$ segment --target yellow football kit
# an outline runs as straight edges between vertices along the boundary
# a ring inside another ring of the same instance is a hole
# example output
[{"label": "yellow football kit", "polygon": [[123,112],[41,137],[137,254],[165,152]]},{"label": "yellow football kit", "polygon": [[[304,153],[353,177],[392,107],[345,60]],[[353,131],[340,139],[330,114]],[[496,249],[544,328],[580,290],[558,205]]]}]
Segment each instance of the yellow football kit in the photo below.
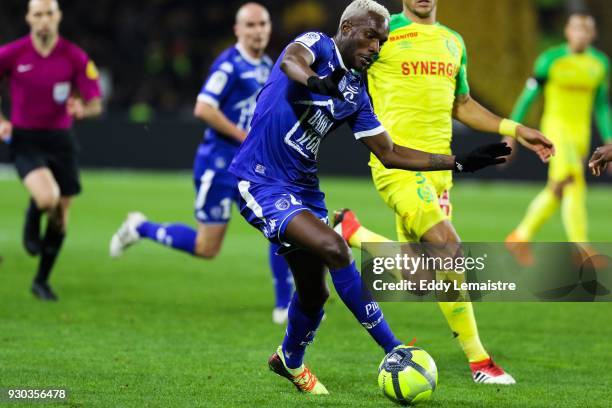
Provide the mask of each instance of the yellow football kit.
[{"label": "yellow football kit", "polygon": [[[534,77],[530,79],[513,112],[512,119],[521,121],[538,95],[543,90],[545,102],[541,125],[542,132],[556,145],[556,155],[550,160],[549,173],[550,186],[539,194],[532,203],[526,216],[517,229],[515,239],[529,241],[541,226],[556,210],[562,202],[562,217],[569,241],[576,242],[587,242],[586,187],[584,174],[585,162],[590,149],[591,129],[591,118],[594,110],[598,126],[602,137],[606,143],[612,142],[612,128],[608,95],[609,75],[609,62],[607,56],[594,48],[588,48],[584,53],[572,53],[567,44],[552,48],[544,53],[536,60]],[[564,185],[562,197],[550,187],[557,184]]]},{"label": "yellow football kit", "polygon": [[[378,59],[368,70],[368,86],[376,114],[396,144],[430,153],[451,154],[452,125],[452,112],[456,96],[469,93],[467,77],[467,54],[465,45],[460,35],[439,23],[431,25],[413,23],[402,13],[392,16],[389,39],[382,49]],[[395,211],[398,241],[419,241],[423,234],[435,225],[451,216],[451,208],[448,192],[452,186],[452,171],[426,172],[412,172],[386,169],[373,154],[370,163],[375,186],[386,203]]]}]

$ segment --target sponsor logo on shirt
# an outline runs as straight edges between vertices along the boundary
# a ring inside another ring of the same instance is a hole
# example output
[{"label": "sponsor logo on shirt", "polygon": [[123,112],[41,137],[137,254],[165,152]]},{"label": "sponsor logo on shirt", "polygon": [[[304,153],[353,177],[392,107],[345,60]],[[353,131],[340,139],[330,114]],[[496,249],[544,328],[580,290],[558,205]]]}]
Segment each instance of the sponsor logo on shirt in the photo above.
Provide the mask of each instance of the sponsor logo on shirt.
[{"label": "sponsor logo on shirt", "polygon": [[451,78],[455,78],[459,70],[459,66],[455,64],[441,61],[406,61],[401,64],[401,68],[402,74],[406,76],[418,75],[445,76]]},{"label": "sponsor logo on shirt", "polygon": [[20,73],[25,73],[30,71],[33,69],[33,65],[31,64],[19,64],[17,67],[17,72]]},{"label": "sponsor logo on shirt", "polygon": [[412,39],[417,38],[419,34],[418,32],[408,32],[410,33],[405,33],[397,35],[392,35],[389,37],[389,41],[391,42],[400,41],[398,40]]}]

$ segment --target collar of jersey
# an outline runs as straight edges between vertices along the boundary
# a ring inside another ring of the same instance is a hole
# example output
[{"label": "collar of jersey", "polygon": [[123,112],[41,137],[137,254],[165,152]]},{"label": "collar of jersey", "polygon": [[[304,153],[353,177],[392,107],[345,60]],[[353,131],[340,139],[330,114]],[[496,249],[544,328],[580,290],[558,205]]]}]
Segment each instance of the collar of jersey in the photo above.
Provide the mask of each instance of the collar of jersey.
[{"label": "collar of jersey", "polygon": [[436,27],[442,24],[437,21],[433,24],[422,24],[411,21],[403,12],[393,15],[392,17],[390,31],[393,31],[412,24],[417,25],[420,27],[425,27],[429,26]]},{"label": "collar of jersey", "polygon": [[343,59],[339,50],[334,40],[332,39],[331,39],[334,45],[338,60],[339,60],[341,68],[342,68],[347,71],[349,71],[346,67],[344,63]]},{"label": "collar of jersey", "polygon": [[240,43],[236,43],[235,47],[238,51],[243,59],[244,59],[248,62],[253,65],[257,65],[261,64],[262,60],[263,59],[259,59],[251,57],[248,53],[243,47]]}]

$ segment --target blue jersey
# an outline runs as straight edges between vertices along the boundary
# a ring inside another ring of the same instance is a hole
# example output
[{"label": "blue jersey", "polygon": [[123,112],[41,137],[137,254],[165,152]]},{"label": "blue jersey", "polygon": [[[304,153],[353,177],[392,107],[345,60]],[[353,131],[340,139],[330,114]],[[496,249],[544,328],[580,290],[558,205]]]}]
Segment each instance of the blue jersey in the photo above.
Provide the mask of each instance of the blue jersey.
[{"label": "blue jersey", "polygon": [[[216,59],[211,68],[208,76],[198,96],[198,101],[205,102],[218,109],[233,123],[239,128],[246,131],[249,129],[255,108],[257,97],[261,89],[268,79],[273,62],[267,55],[260,59],[255,59],[249,56],[239,43],[226,50]],[[218,145],[234,152],[241,143],[209,127],[204,134],[204,143],[210,145]]]},{"label": "blue jersey", "polygon": [[[310,92],[308,88],[289,79],[279,67],[284,55],[284,51],[273,68],[271,74],[258,99],[251,129],[247,138],[236,155],[229,170],[241,179],[263,184],[292,185],[318,189],[317,166],[317,158],[320,144],[326,135],[345,122],[349,124],[357,139],[382,133],[384,129],[375,115],[362,76],[349,71],[338,85],[345,99],[343,100]],[[307,32],[293,41],[310,51],[314,59],[311,69],[321,77],[329,75],[337,68],[346,68],[336,44],[330,37],[318,32]]]}]

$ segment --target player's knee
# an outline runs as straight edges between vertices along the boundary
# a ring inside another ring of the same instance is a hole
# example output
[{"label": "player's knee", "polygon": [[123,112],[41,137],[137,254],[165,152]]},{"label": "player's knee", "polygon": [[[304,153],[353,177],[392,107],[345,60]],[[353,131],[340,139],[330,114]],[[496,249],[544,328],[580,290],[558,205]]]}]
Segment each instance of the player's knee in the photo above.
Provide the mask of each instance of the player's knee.
[{"label": "player's knee", "polygon": [[337,269],[345,267],[350,264],[352,259],[350,250],[345,240],[339,234],[330,234],[329,238],[326,239],[323,245],[324,253],[324,257],[328,267],[332,269]]},{"label": "player's knee", "polygon": [[41,194],[34,198],[37,206],[41,211],[46,212],[50,212],[55,211],[59,208],[60,199],[59,195],[49,192],[50,193]]}]

